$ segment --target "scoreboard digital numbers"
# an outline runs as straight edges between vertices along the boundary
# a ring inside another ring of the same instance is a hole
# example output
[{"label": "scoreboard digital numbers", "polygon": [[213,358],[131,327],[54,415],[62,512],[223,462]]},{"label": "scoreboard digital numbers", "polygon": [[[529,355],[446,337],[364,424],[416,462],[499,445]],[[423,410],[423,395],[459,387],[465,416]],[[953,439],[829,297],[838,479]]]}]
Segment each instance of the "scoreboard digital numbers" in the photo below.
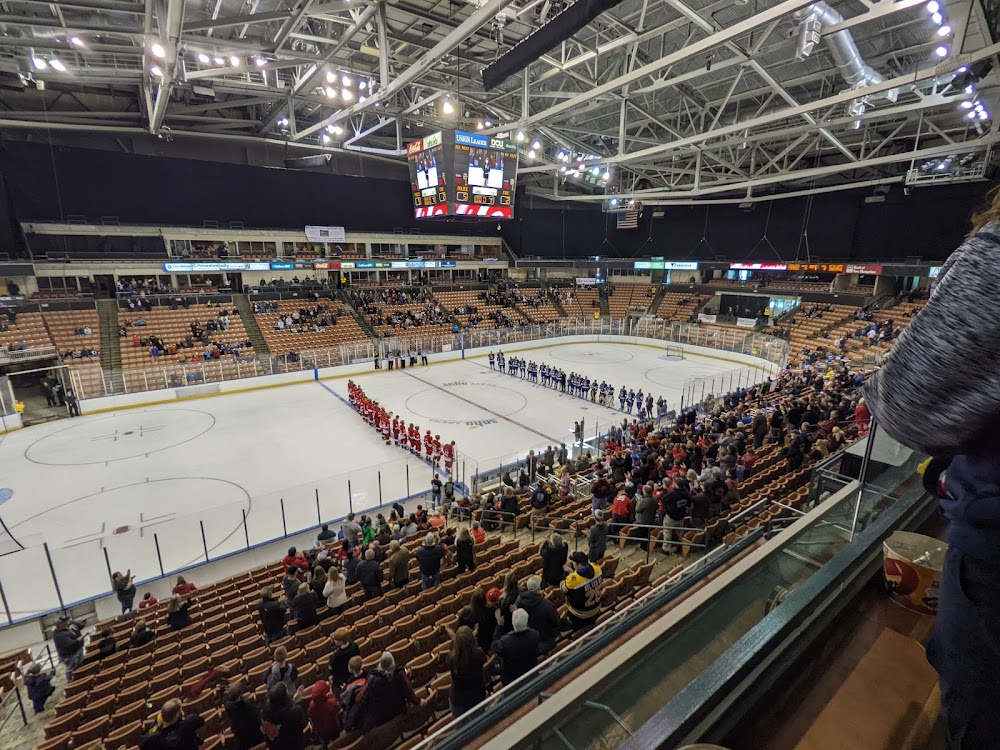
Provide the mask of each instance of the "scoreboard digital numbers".
[{"label": "scoreboard digital numbers", "polygon": [[417,218],[448,215],[448,161],[441,132],[439,132],[407,145],[407,158],[409,166],[413,199]]},{"label": "scoreboard digital numbers", "polygon": [[493,219],[512,219],[518,159],[517,145],[511,141],[458,131],[434,133],[407,146],[407,157],[410,170],[412,195],[416,218],[453,216]]},{"label": "scoreboard digital numbers", "polygon": [[469,215],[503,219],[512,218],[512,210],[516,181],[518,154],[516,144],[508,141],[464,132],[455,131],[455,214],[460,215]]}]

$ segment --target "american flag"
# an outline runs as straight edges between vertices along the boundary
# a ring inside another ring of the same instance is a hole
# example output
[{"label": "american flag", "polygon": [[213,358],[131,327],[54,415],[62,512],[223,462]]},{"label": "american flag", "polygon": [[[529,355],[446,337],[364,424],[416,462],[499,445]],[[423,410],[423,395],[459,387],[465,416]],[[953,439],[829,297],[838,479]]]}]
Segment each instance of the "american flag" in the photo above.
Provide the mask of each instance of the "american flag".
[{"label": "american flag", "polygon": [[638,225],[639,212],[634,210],[617,213],[617,229],[636,229]]}]

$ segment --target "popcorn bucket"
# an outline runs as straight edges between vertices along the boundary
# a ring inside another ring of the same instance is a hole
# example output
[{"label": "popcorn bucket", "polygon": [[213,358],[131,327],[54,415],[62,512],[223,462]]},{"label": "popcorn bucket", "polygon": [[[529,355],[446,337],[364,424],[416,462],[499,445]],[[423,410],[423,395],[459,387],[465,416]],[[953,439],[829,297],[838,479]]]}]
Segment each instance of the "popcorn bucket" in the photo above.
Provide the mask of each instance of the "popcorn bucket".
[{"label": "popcorn bucket", "polygon": [[883,543],[883,573],[886,587],[894,601],[909,609],[924,614],[936,614],[942,570],[948,545],[941,540],[915,533],[896,531]]}]

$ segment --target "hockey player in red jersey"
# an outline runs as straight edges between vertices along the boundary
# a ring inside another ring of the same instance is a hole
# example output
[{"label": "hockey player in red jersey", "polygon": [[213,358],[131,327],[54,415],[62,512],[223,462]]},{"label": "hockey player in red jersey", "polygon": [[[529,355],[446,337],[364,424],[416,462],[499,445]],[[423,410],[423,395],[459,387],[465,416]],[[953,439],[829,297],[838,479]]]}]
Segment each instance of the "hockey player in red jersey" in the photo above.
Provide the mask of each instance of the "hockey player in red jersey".
[{"label": "hockey player in red jersey", "polygon": [[450,474],[452,469],[455,455],[455,441],[451,441],[451,442],[443,446],[443,452],[444,468],[446,473]]},{"label": "hockey player in red jersey", "polygon": [[439,466],[441,464],[442,454],[442,444],[439,435],[435,435],[433,442],[433,462],[435,466]]},{"label": "hockey player in red jersey", "polygon": [[429,429],[425,433],[423,440],[425,455],[428,460],[432,460],[433,452],[433,437]]}]

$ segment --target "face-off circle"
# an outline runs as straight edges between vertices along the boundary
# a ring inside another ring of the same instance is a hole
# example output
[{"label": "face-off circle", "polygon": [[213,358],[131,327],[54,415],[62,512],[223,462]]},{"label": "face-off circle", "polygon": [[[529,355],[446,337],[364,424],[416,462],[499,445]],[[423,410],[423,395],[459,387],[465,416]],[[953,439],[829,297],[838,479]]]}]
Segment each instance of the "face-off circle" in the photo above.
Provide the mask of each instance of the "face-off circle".
[{"label": "face-off circle", "polygon": [[56,466],[76,466],[106,463],[144,456],[181,445],[205,434],[215,425],[215,417],[206,412],[190,409],[159,409],[150,411],[125,412],[68,426],[34,442],[24,451],[25,458],[37,464]]},{"label": "face-off circle", "polygon": [[[504,417],[518,413],[526,406],[527,400],[524,395],[513,389],[493,384],[462,381],[444,384],[445,390],[434,388],[419,391],[406,399],[405,408],[413,414],[424,419],[462,421],[495,419],[498,415]],[[455,399],[454,395],[461,396],[462,401]],[[477,404],[482,404],[484,408],[479,408]]]}]

